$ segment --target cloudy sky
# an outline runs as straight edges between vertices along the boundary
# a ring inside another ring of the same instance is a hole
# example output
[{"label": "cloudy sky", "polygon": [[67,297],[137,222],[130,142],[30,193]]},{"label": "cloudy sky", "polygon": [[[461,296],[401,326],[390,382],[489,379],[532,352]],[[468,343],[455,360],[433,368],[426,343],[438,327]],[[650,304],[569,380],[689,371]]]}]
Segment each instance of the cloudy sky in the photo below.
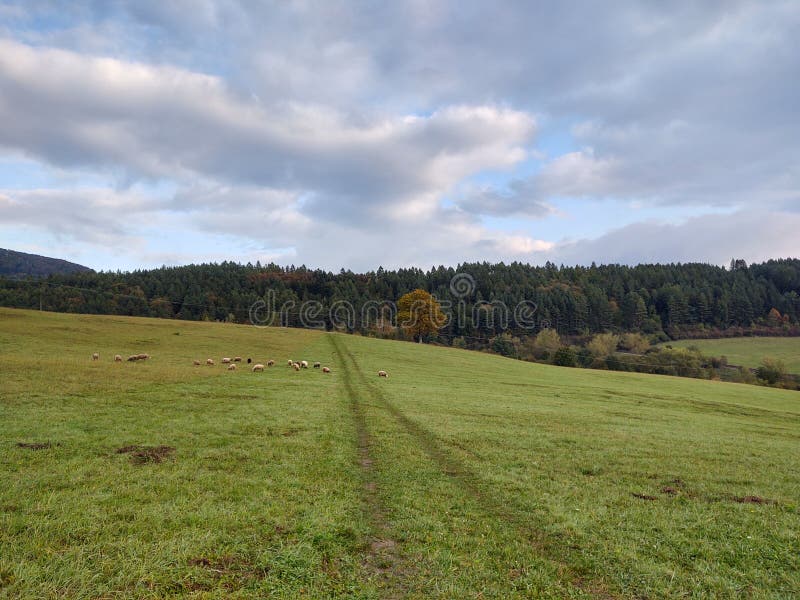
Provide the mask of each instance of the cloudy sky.
[{"label": "cloudy sky", "polygon": [[563,2],[486,2],[419,0],[404,2],[249,2],[245,0],[88,0],[82,1],[0,0],[0,247],[62,257],[99,269],[127,269],[213,260],[270,261],[331,269],[439,265],[475,260],[578,263],[696,261],[725,264],[734,256],[750,261],[800,255],[800,10],[797,1]]}]

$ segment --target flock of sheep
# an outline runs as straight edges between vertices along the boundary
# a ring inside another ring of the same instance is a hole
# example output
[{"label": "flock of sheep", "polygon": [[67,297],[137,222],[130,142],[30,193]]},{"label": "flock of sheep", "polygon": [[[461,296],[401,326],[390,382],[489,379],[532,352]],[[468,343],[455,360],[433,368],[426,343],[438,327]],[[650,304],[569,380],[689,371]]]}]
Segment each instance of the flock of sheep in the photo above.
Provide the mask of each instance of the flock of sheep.
[{"label": "flock of sheep", "polygon": [[[237,369],[236,363],[242,362],[242,357],[236,356],[232,358],[227,357],[221,358],[221,363],[227,366],[227,370],[232,371]],[[309,368],[309,361],[303,360],[298,362],[288,358],[287,366],[291,367],[296,371]],[[126,360],[131,361],[146,360],[151,357],[145,353],[130,355]],[[314,362],[312,367],[321,369],[322,373],[329,374],[332,370],[326,366],[322,366],[320,362]],[[255,363],[252,367],[252,372],[264,372],[265,365],[261,363]],[[378,377],[388,378],[388,373],[383,370],[378,370]],[[206,366],[215,366],[215,361],[211,358],[206,358]],[[93,361],[99,360],[100,356],[97,351],[91,355]],[[267,360],[266,367],[271,367],[275,365],[275,360]],[[114,357],[114,362],[122,362],[122,356],[118,354]],[[199,360],[193,360],[194,366],[199,366],[203,363]],[[249,365],[253,362],[251,358],[246,358]]]},{"label": "flock of sheep", "polygon": [[[145,353],[141,353],[139,354],[135,354],[128,357],[126,360],[132,362],[140,360],[147,360],[151,356]],[[92,361],[98,361],[100,357],[98,352],[92,353]],[[114,362],[122,362],[123,360],[121,355],[118,354],[114,356]]]}]

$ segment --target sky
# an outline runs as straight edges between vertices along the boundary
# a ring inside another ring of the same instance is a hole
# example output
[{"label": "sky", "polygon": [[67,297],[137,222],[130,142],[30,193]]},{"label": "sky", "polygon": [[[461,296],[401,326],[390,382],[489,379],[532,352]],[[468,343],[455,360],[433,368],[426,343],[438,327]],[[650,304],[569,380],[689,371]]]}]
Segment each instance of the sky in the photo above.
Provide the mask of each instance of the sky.
[{"label": "sky", "polygon": [[226,260],[361,271],[412,266],[424,268],[472,261],[582,264],[660,262],[728,263],[733,257],[754,261],[800,255],[800,5],[795,1],[489,2],[418,0],[392,2],[164,0],[0,0],[0,247],[64,258],[100,270],[122,270]]}]

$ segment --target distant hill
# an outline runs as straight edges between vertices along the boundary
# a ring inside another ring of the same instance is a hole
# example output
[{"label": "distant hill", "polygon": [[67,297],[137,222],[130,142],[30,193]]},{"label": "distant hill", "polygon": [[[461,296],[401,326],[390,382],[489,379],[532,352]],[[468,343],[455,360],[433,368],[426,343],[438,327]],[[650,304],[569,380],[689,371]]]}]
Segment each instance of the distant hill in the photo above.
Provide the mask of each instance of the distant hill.
[{"label": "distant hill", "polygon": [[85,272],[93,272],[93,270],[85,266],[60,259],[31,254],[5,249],[0,249],[0,276],[14,279],[31,276],[36,277],[44,277],[56,274],[69,274]]}]

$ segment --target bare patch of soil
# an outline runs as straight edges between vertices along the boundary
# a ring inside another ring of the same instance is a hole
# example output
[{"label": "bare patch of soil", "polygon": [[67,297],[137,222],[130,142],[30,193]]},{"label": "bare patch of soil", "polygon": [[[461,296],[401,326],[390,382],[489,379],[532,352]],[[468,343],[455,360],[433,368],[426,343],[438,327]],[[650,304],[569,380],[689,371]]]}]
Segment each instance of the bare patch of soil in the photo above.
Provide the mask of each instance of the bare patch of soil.
[{"label": "bare patch of soil", "polygon": [[761,504],[767,504],[774,505],[778,503],[775,500],[769,499],[754,495],[747,495],[749,496],[734,497],[733,500],[738,503]]},{"label": "bare patch of soil", "polygon": [[651,495],[639,493],[632,493],[631,495],[636,498],[644,500],[653,501],[657,500],[657,497]]},{"label": "bare patch of soil", "polygon": [[175,453],[175,448],[170,446],[152,446],[130,445],[116,449],[116,453],[121,454],[130,454],[132,464],[142,465],[149,463],[160,463],[164,460],[171,457]]},{"label": "bare patch of soil", "polygon": [[17,442],[17,447],[26,449],[35,450],[46,449],[50,448],[54,446],[58,446],[60,444],[54,444],[50,442],[39,442],[31,443]]}]

